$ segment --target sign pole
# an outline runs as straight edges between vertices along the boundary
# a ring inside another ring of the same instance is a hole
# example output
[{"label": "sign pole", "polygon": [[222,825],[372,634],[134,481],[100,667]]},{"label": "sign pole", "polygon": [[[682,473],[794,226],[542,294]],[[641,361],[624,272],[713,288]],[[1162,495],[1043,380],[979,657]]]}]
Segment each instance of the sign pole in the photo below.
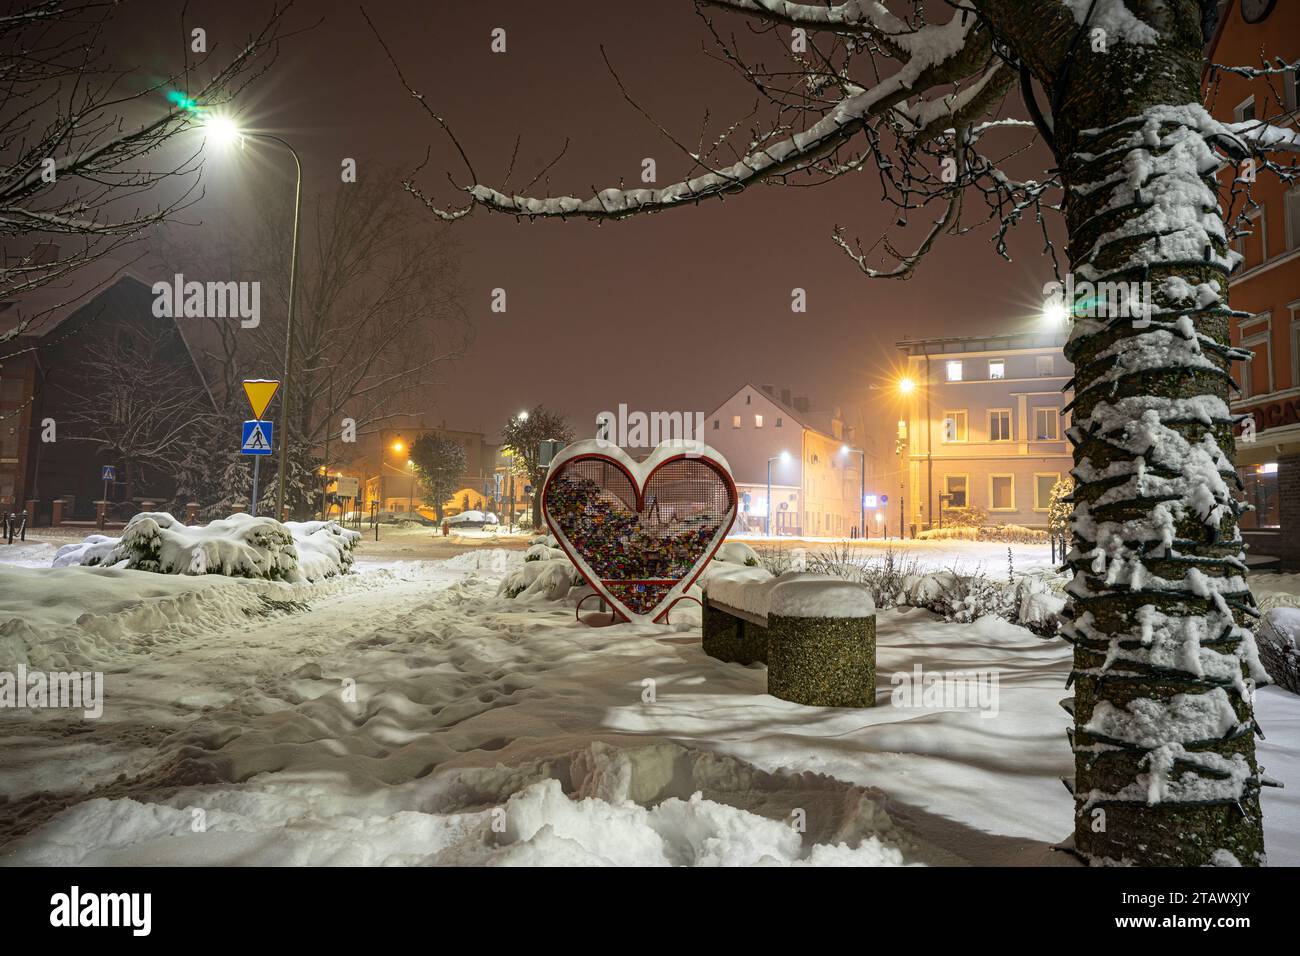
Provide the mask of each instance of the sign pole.
[{"label": "sign pole", "polygon": [[258,511],[258,490],[260,463],[260,456],[254,456],[254,463],[252,485],[252,493],[250,505],[250,514],[256,518]]}]

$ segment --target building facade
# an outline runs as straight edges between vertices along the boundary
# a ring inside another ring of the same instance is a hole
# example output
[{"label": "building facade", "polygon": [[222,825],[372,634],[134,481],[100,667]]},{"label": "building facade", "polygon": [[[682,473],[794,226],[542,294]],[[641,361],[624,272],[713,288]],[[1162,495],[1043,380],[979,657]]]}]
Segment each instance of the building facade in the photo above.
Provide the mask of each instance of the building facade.
[{"label": "building facade", "polygon": [[1069,423],[1064,390],[1074,371],[1063,355],[1065,332],[1051,334],[905,340],[897,344],[905,356],[905,376],[914,386],[907,397],[899,430],[906,476],[903,507],[909,532],[940,526],[953,510],[975,508],[987,513],[987,523],[1046,528],[1051,486],[1069,474],[1073,461],[1065,431]]},{"label": "building facade", "polygon": [[[465,454],[465,469],[458,482],[458,488],[443,504],[444,514],[456,514],[465,510],[499,511],[507,491],[499,476],[505,473],[499,445],[487,442],[484,433],[446,428],[445,423],[437,427],[412,427],[379,429],[366,443],[362,454],[348,464],[328,466],[330,474],[356,478],[362,491],[363,509],[368,511],[374,506],[387,513],[400,513],[432,509],[432,502],[426,501],[409,461],[410,445],[424,434],[434,434],[461,444]],[[516,491],[517,507],[522,498],[522,488]]]},{"label": "building facade", "polygon": [[[859,503],[860,490],[874,495],[875,461],[870,448],[862,455],[853,430],[846,426],[839,408],[828,414],[813,411],[807,399],[775,386],[746,384],[704,418],[704,441],[727,458],[741,499],[736,532],[762,534],[767,531],[770,512],[773,535],[847,538],[861,535],[862,509]],[[875,535],[872,507],[867,513],[867,534]],[[771,503],[768,499],[769,466],[771,479]]]},{"label": "building facade", "polygon": [[[1243,536],[1253,554],[1300,562],[1300,184],[1287,185],[1267,171],[1260,171],[1250,190],[1257,207],[1248,211],[1250,232],[1232,243],[1243,259],[1230,280],[1230,306],[1249,315],[1231,319],[1231,343],[1253,351],[1253,358],[1234,369],[1241,391],[1231,410],[1250,417],[1237,431],[1237,462],[1245,500],[1255,508],[1239,521]],[[1219,63],[1259,66],[1261,48],[1288,64],[1300,60],[1300,3],[1277,2],[1269,9],[1256,5],[1263,18],[1248,24],[1238,3],[1224,4],[1209,59]],[[1265,121],[1278,127],[1297,128],[1297,78],[1294,71],[1255,80],[1219,71],[1212,84],[1207,73],[1207,106],[1216,118],[1226,122]],[[1223,174],[1223,185],[1230,183],[1231,169]],[[1229,214],[1234,217],[1244,207],[1240,204]]]}]

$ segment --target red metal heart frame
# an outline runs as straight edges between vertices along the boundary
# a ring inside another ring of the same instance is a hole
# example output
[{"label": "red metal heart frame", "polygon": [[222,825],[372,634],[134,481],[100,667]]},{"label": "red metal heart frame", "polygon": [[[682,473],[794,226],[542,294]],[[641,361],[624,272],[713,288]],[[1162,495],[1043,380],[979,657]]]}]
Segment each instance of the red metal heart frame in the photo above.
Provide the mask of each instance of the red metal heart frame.
[{"label": "red metal heart frame", "polygon": [[[542,510],[551,533],[590,586],[624,619],[663,621],[672,605],[687,591],[723,542],[736,517],[738,495],[728,467],[721,455],[704,445],[669,442],[658,447],[644,462],[636,462],[608,441],[592,440],[569,445],[552,463],[542,490]],[[668,505],[668,519],[664,519],[664,503],[646,491],[660,479],[693,485],[698,497],[674,495]],[[616,489],[607,474],[599,480],[583,473],[596,462],[604,473],[610,466],[627,486]],[[683,473],[677,462],[700,462],[695,474]],[[642,524],[649,500],[650,517],[658,523],[648,527]],[[678,507],[689,510],[684,517],[677,516]]]}]

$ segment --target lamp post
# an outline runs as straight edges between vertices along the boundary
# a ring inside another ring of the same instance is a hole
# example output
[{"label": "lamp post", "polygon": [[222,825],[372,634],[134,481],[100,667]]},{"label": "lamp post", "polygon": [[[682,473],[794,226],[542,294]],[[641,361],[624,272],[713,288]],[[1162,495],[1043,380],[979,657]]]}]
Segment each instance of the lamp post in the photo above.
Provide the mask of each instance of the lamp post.
[{"label": "lamp post", "polygon": [[841,446],[841,454],[848,455],[855,452],[860,456],[860,489],[859,496],[860,512],[859,533],[864,539],[867,535],[865,516],[865,449],[853,448],[846,444]]},{"label": "lamp post", "polygon": [[767,461],[767,502],[765,526],[765,536],[772,537],[772,517],[773,509],[771,473],[772,463],[778,461],[784,463],[788,462],[790,457],[788,451],[783,451],[777,456],[769,457]]},{"label": "lamp post", "polygon": [[284,495],[287,478],[287,454],[290,419],[289,412],[290,386],[292,371],[296,276],[297,272],[302,183],[302,165],[299,155],[287,141],[272,133],[242,130],[228,117],[216,116],[204,123],[203,127],[213,133],[219,140],[242,145],[246,138],[256,138],[280,145],[289,152],[295,163],[296,174],[288,300],[288,309],[285,338],[284,369],[280,390],[282,422],[280,430],[278,457],[278,475],[276,502],[276,519],[283,520]]}]

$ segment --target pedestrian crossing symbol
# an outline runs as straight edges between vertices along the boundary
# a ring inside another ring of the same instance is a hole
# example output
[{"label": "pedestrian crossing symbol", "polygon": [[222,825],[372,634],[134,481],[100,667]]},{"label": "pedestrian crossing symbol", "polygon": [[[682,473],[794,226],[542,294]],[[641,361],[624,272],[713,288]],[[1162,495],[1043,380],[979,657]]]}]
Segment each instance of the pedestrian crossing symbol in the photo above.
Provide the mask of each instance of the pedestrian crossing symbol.
[{"label": "pedestrian crossing symbol", "polygon": [[250,420],[243,423],[242,441],[240,450],[240,454],[251,455],[269,455],[272,451],[273,422],[264,420]]}]

